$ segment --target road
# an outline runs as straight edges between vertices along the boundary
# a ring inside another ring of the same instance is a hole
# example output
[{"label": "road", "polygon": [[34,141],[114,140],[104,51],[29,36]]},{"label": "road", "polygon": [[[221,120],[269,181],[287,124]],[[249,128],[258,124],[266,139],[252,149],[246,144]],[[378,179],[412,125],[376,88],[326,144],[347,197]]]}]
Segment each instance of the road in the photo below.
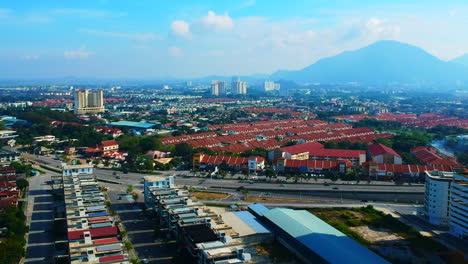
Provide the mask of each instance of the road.
[{"label": "road", "polygon": [[27,199],[28,205],[26,210],[27,224],[30,228],[27,239],[26,250],[25,263],[35,263],[39,264],[46,263],[53,263],[53,256],[57,255],[55,248],[55,241],[64,239],[55,235],[53,231],[54,221],[54,199],[51,193],[51,188],[47,181],[50,181],[51,177],[54,173],[48,171],[46,174],[33,177],[29,179],[29,194]]}]

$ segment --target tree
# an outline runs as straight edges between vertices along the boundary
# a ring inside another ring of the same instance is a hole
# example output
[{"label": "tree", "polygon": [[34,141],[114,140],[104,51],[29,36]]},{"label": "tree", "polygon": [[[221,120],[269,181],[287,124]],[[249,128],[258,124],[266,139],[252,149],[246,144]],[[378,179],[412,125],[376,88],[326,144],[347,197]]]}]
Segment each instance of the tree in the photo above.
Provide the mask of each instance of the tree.
[{"label": "tree", "polygon": [[276,175],[276,173],[272,168],[268,168],[265,172],[265,176],[270,180],[272,180],[270,179]]},{"label": "tree", "polygon": [[130,193],[134,191],[134,186],[133,185],[129,185],[127,188],[127,193]]},{"label": "tree", "polygon": [[150,137],[145,137],[141,139],[139,143],[141,151],[144,153],[145,153],[151,150],[156,150],[158,146],[158,145],[156,141],[158,141],[154,138]]},{"label": "tree", "polygon": [[29,182],[26,179],[22,178],[18,178],[16,181],[17,188],[20,188],[18,189],[23,190],[29,186]]},{"label": "tree", "polygon": [[0,130],[5,130],[7,128],[4,122],[2,121],[0,121]]},{"label": "tree", "polygon": [[186,160],[190,160],[193,154],[193,150],[192,146],[186,143],[183,143],[175,145],[174,154],[176,156],[182,157],[182,159]]}]

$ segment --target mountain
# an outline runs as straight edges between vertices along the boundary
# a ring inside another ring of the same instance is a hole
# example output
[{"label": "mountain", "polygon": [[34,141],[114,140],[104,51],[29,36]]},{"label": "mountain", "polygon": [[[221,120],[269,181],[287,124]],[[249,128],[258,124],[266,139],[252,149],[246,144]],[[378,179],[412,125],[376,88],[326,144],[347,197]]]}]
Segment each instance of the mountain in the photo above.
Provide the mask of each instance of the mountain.
[{"label": "mountain", "polygon": [[417,84],[453,84],[468,83],[468,69],[461,65],[451,62],[442,61],[420,48],[407,44],[395,41],[386,40],[374,43],[366,47],[352,51],[346,51],[335,56],[322,59],[311,65],[301,70],[293,71],[278,71],[270,77],[274,80],[291,80],[301,82],[336,83],[341,83],[356,82],[366,84],[385,84],[394,83]]},{"label": "mountain", "polygon": [[465,54],[450,61],[457,64],[465,65],[464,66],[468,67],[468,53],[466,54]]}]

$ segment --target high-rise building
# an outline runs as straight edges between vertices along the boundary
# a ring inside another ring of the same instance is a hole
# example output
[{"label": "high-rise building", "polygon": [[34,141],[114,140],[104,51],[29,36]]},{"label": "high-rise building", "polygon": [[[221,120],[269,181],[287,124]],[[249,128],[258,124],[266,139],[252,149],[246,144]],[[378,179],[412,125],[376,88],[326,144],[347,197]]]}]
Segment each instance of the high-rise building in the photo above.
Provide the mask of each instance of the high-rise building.
[{"label": "high-rise building", "polygon": [[211,87],[211,95],[215,96],[219,96],[219,82],[212,82]]},{"label": "high-rise building", "polygon": [[274,90],[279,91],[281,89],[281,85],[279,83],[275,83],[274,86]]},{"label": "high-rise building", "polygon": [[265,92],[272,91],[275,89],[275,83],[272,81],[265,81],[264,84],[264,90]]},{"label": "high-rise building", "polygon": [[423,212],[431,224],[437,225],[448,226],[449,228],[449,233],[460,238],[468,238],[468,206],[466,203],[466,197],[468,197],[468,177],[457,173],[439,172],[426,172],[425,195],[425,202]]},{"label": "high-rise building", "polygon": [[218,84],[219,91],[219,95],[225,96],[226,94],[227,96],[227,82],[225,81],[219,81]]},{"label": "high-rise building", "polygon": [[247,93],[247,84],[248,83],[237,80],[232,82],[232,88],[231,86],[232,92],[233,94],[240,95],[246,95]]},{"label": "high-rise building", "polygon": [[75,91],[74,104],[74,114],[95,114],[104,112],[104,108],[103,91],[101,90],[91,91],[87,89],[79,89]]}]

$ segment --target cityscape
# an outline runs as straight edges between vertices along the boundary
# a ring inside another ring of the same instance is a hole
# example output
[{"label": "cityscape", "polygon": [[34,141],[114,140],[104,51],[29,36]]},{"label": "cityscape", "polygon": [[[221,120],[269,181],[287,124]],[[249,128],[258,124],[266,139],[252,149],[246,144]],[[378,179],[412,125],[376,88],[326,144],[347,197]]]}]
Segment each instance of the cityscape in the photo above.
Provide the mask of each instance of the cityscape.
[{"label": "cityscape", "polygon": [[204,264],[413,263],[468,264],[468,37],[459,33],[468,30],[466,18],[467,3],[455,0],[442,4],[437,1],[382,1],[374,4],[346,1],[175,1],[85,1],[73,4],[53,0],[40,3],[5,3],[0,8],[0,26],[10,37],[0,44],[0,202],[0,264],[112,264],[185,263]]}]

